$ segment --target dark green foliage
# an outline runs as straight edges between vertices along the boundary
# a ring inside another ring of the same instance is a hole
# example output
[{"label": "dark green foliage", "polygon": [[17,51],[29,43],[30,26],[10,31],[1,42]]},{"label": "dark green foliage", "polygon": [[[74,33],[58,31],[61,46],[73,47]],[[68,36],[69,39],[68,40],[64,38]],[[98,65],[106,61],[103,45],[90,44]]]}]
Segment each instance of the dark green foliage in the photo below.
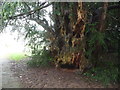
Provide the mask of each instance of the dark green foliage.
[{"label": "dark green foliage", "polygon": [[[93,28],[88,29],[92,31],[91,32],[89,36],[89,38],[87,38],[87,44],[88,42],[87,46],[88,44],[86,51],[86,55],[91,62],[95,63],[93,62],[97,62],[98,63],[96,67],[94,67],[90,70],[87,70],[89,71],[83,74],[87,76],[88,76],[98,81],[101,81],[104,85],[108,85],[110,83],[118,83],[120,82],[119,73],[120,75],[119,70],[119,65],[118,60],[115,60],[115,58],[111,58],[112,56],[117,58],[119,56],[115,55],[111,55],[110,57],[109,53],[118,53],[118,39],[115,37],[117,37],[116,33],[115,32],[117,31],[111,32],[108,33],[108,31],[105,33],[97,32],[99,31],[95,30],[94,26]],[[100,44],[99,45],[103,48],[99,50],[103,50],[101,51],[103,52],[99,51],[98,52],[97,54],[100,54],[97,60],[94,56],[94,53],[93,53],[96,48],[96,46],[95,48],[96,42]],[[105,54],[109,56],[109,57],[104,56],[103,58],[104,53]],[[105,62],[106,60],[104,59],[107,59],[107,62]],[[109,40],[106,39],[110,38],[109,39]],[[108,51],[113,51],[111,52]],[[114,36],[115,34],[116,36]]]},{"label": "dark green foliage", "polygon": [[[110,83],[120,83],[120,78],[119,68],[120,70],[118,58],[119,49],[119,45],[118,43],[120,39],[119,34],[120,30],[119,32],[120,27],[119,22],[120,19],[119,14],[119,9],[116,10],[112,10],[107,12],[107,16],[105,25],[105,29],[104,32],[100,32],[100,31],[96,29],[96,24],[87,24],[86,29],[86,30],[85,34],[87,43],[86,46],[86,57],[94,63],[95,62],[97,62],[97,65],[90,70],[83,74],[87,76],[88,76],[98,81],[101,81],[104,85],[108,85]],[[101,48],[97,50],[96,47],[97,43]],[[99,54],[99,57],[95,58],[95,54],[96,55]],[[109,5],[114,5],[110,3],[109,3]],[[91,9],[89,12],[93,12]],[[94,53],[95,50],[98,53]],[[115,2],[114,4],[116,4]],[[88,17],[89,19],[89,16]]]},{"label": "dark green foliage", "polygon": [[[86,34],[85,32],[86,38],[86,43],[87,41],[86,48],[86,55],[89,59],[93,59],[93,57],[96,61],[97,58],[97,62],[99,58],[106,53],[118,53],[118,41],[120,40],[119,35],[119,27],[120,29],[119,22],[120,24],[119,19],[120,19],[119,15],[118,11],[119,13],[119,9],[114,9],[116,10],[112,9],[114,10],[109,10],[107,13],[107,15],[105,25],[104,32],[101,32],[95,28],[99,27],[97,25],[97,23],[87,24],[86,27]],[[99,6],[100,8],[102,5],[102,3],[94,3],[93,7],[94,6],[97,7]],[[92,5],[90,3],[86,3],[87,6],[85,7],[89,8],[93,8],[92,7]],[[94,57],[94,54],[100,54],[99,57],[95,58]],[[109,3],[109,5],[115,5],[118,3]],[[88,14],[90,12],[94,12],[90,9],[89,10]],[[101,48],[97,49],[96,48],[98,47],[97,46]],[[89,15],[88,18],[90,18]],[[96,51],[97,50],[99,51]],[[94,52],[95,51],[97,52]]]},{"label": "dark green foliage", "polygon": [[36,27],[31,25],[31,26],[26,27],[26,31],[28,29],[27,33],[25,38],[29,40],[27,44],[30,48],[32,56],[30,57],[32,58],[29,62],[28,60],[28,65],[32,67],[41,67],[50,66],[50,62],[51,63],[53,59],[50,54],[49,50],[46,50],[47,47],[48,49],[48,40],[47,39],[48,35],[46,31],[41,31],[36,29]]},{"label": "dark green foliage", "polygon": [[50,66],[50,64],[53,60],[53,59],[50,55],[49,51],[45,50],[41,50],[39,54],[35,55],[33,55],[31,60],[30,61],[29,60],[27,64],[32,67],[41,67]]},{"label": "dark green foliage", "polygon": [[86,56],[90,59],[95,58],[91,55],[95,54],[93,53],[96,49],[96,44],[97,44],[102,48],[102,52],[98,51],[99,53],[103,53],[103,52],[107,51],[107,45],[106,47],[105,36],[106,38],[105,33],[101,32],[100,33],[97,29],[96,31],[95,25],[96,27],[96,24],[89,24],[86,29],[86,39],[87,43],[86,50]]},{"label": "dark green foliage", "polygon": [[106,44],[108,48],[108,51],[111,52],[118,52],[118,45],[120,38],[120,25],[118,24],[120,24],[119,9],[115,9],[117,10],[112,10],[108,12],[108,16],[106,20],[107,21],[106,26],[107,27],[105,32],[106,36],[105,40],[106,40],[107,43]]},{"label": "dark green foliage", "polygon": [[95,80],[100,81],[105,85],[108,85],[110,83],[114,84],[120,82],[117,80],[120,80],[119,75],[118,77],[119,73],[117,65],[116,67],[112,62],[105,62],[107,63],[103,62],[105,63],[101,62],[102,66],[98,66],[94,68],[93,68],[87,72],[83,74],[86,76],[90,77]]}]

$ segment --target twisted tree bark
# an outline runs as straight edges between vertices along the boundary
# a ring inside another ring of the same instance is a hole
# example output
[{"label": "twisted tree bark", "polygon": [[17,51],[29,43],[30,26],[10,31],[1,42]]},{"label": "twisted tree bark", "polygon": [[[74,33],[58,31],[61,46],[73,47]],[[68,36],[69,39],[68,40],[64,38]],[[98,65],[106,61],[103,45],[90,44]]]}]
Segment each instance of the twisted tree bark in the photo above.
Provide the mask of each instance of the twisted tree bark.
[{"label": "twisted tree bark", "polygon": [[[56,56],[56,60],[57,64],[61,65],[64,64],[69,64],[73,66],[73,64],[75,68],[79,68],[82,73],[87,66],[88,64],[88,62],[85,57],[85,41],[84,37],[85,25],[85,14],[83,9],[82,8],[82,2],[78,2],[76,3],[59,3],[55,4],[58,6],[55,8],[54,7],[54,12],[59,11],[60,15],[55,15],[55,23],[56,21],[55,25],[56,29],[55,27],[56,34],[57,38],[56,36],[56,42],[59,43],[54,45],[54,46],[59,48],[58,51],[59,49],[58,53],[59,52]],[[71,6],[72,5],[76,6],[75,7],[75,8]]]}]

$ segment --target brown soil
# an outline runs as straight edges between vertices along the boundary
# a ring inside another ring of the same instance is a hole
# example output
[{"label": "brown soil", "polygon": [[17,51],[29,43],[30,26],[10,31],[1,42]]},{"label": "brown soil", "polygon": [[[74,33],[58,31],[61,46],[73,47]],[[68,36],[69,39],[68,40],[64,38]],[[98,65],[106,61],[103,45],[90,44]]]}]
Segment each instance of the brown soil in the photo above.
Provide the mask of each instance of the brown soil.
[{"label": "brown soil", "polygon": [[[103,85],[99,83],[94,81],[90,81],[90,79],[84,76],[83,76],[76,74],[76,70],[60,69],[59,69],[52,67],[46,68],[48,67],[44,68],[36,68],[28,67],[26,63],[28,61],[26,60],[22,60],[17,62],[13,61],[11,62],[12,66],[11,64],[11,69],[14,73],[14,75],[18,77],[20,80],[22,84],[23,88],[104,88],[104,86]],[[115,87],[113,86],[108,86],[111,87]]]}]

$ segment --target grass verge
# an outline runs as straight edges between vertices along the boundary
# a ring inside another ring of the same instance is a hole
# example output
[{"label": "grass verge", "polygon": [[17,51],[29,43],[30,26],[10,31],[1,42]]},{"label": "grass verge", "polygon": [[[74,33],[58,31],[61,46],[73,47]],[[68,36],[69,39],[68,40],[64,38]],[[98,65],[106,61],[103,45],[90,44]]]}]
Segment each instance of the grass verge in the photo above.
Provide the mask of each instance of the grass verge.
[{"label": "grass verge", "polygon": [[8,59],[18,61],[23,59],[27,57],[24,53],[12,53],[8,55]]}]

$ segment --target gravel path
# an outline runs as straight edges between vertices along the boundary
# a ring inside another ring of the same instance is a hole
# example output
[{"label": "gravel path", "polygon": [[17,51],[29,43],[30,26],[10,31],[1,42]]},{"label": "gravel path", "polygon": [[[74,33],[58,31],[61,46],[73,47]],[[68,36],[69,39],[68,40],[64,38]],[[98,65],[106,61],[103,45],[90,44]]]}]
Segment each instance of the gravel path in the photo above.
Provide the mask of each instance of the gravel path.
[{"label": "gravel path", "polygon": [[14,74],[11,70],[10,67],[11,69],[11,64],[9,60],[4,58],[1,58],[0,61],[0,63],[2,67],[2,88],[21,88],[20,81],[21,80],[17,79],[19,78],[13,75]]}]

